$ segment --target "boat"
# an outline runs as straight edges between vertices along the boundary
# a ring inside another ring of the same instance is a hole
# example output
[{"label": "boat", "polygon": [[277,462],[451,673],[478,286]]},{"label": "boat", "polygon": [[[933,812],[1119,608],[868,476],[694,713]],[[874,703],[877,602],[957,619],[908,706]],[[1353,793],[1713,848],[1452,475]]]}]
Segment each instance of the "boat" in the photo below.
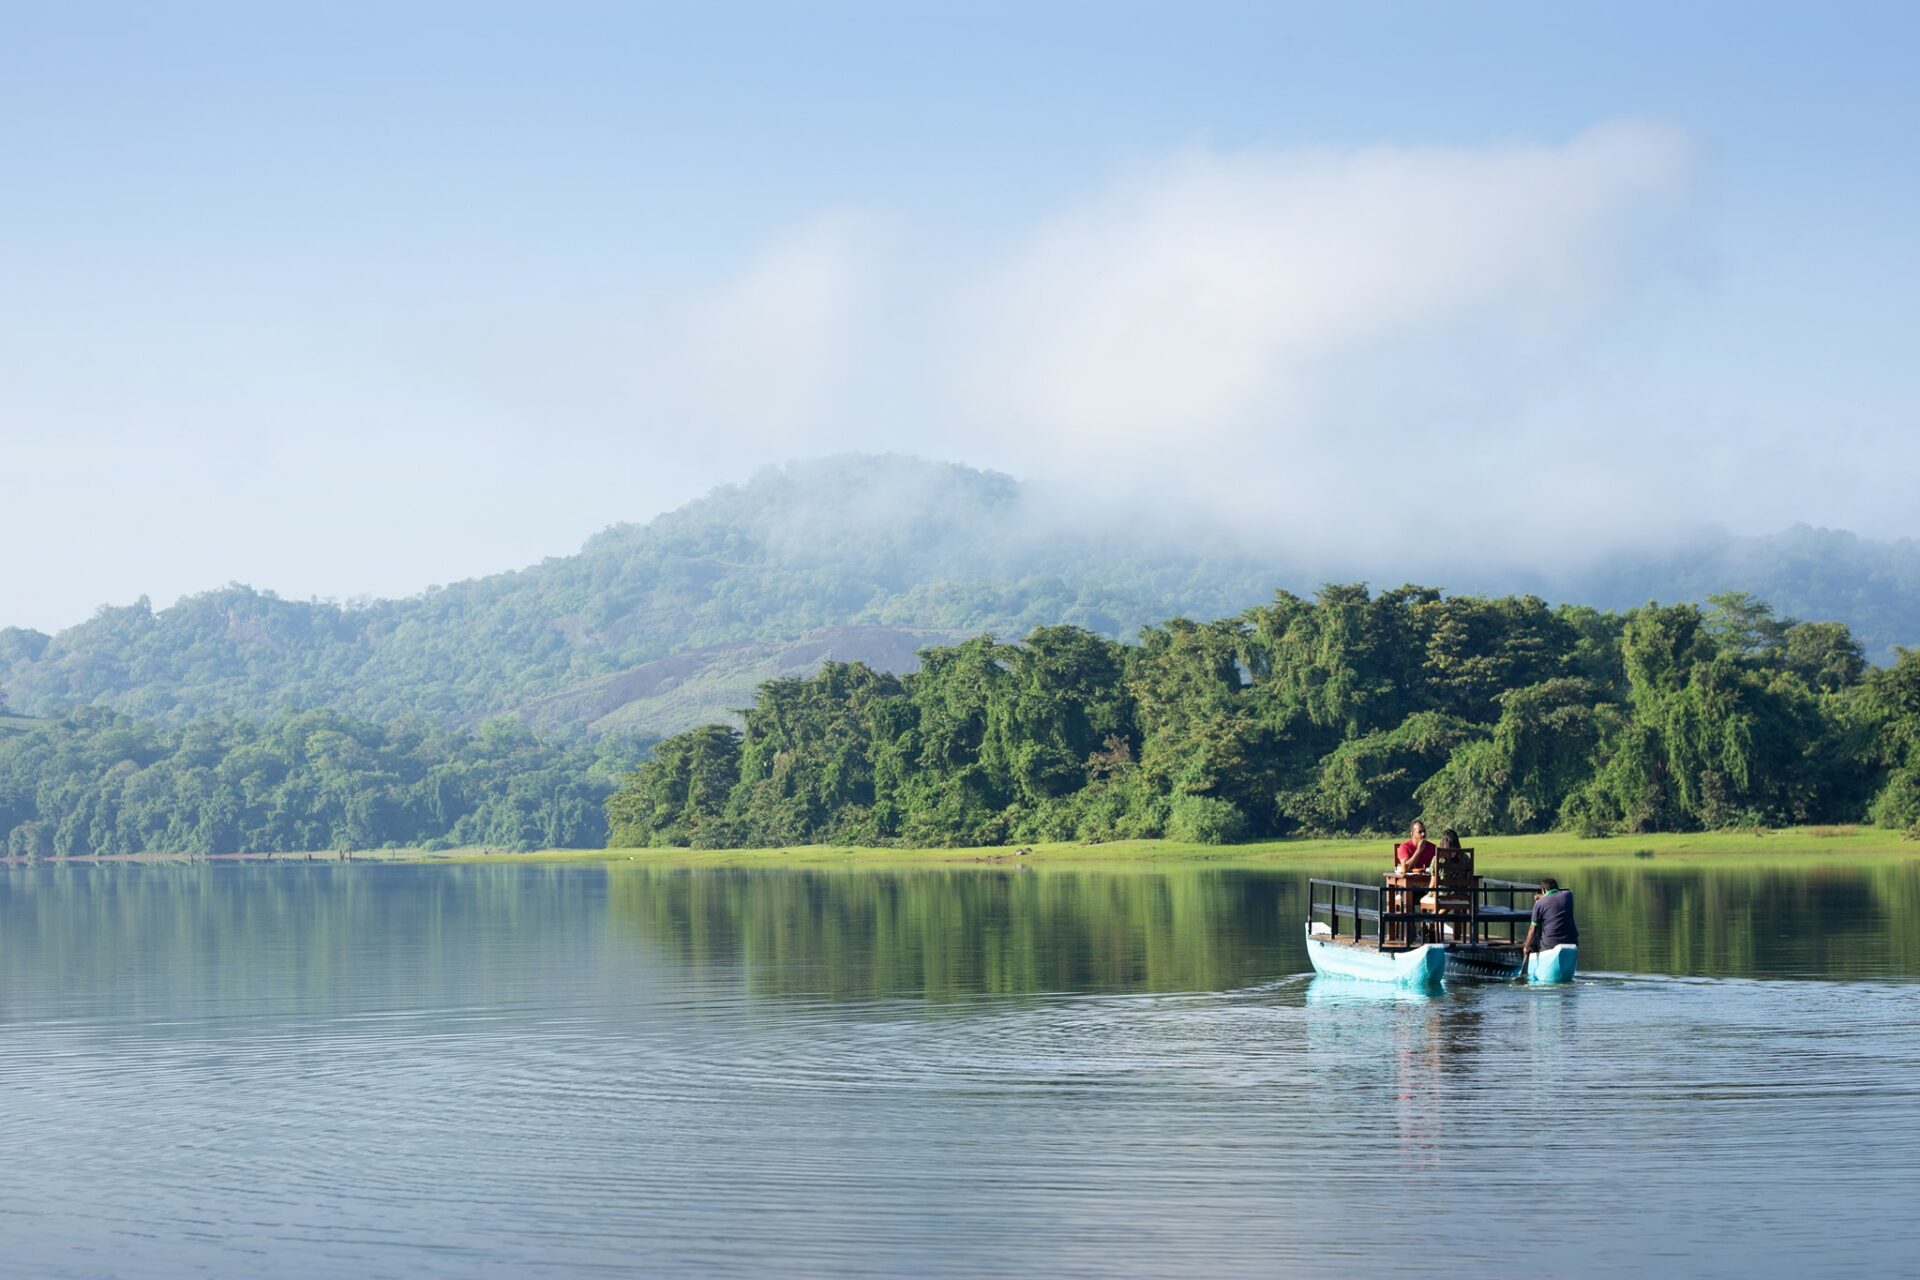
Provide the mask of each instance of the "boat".
[{"label": "boat", "polygon": [[1475,875],[1472,848],[1440,850],[1428,871],[1385,874],[1378,885],[1310,878],[1306,949],[1316,972],[1409,985],[1436,985],[1444,981],[1525,979],[1532,983],[1563,983],[1573,980],[1578,950],[1571,943],[1529,956],[1524,951],[1524,930],[1531,921],[1531,902],[1541,889],[1538,884]]},{"label": "boat", "polygon": [[1405,948],[1382,948],[1369,941],[1334,937],[1328,925],[1310,922],[1307,927],[1306,943],[1309,956],[1316,973],[1343,977],[1388,982],[1402,987],[1423,988],[1441,985],[1447,970],[1446,947],[1437,943]]},{"label": "boat", "polygon": [[1306,924],[1306,948],[1316,973],[1392,983],[1404,987],[1427,988],[1440,986],[1447,974],[1448,956],[1444,938],[1428,936],[1410,928],[1389,907],[1385,886],[1317,879],[1309,879],[1310,917]]}]

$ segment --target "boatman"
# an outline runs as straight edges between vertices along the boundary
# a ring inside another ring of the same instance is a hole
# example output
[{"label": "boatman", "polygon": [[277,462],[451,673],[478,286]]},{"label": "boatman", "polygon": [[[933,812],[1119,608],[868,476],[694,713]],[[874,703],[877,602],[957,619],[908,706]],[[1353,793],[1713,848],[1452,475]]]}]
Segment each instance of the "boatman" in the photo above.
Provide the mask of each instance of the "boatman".
[{"label": "boatman", "polygon": [[1530,923],[1523,950],[1527,955],[1547,951],[1564,944],[1577,944],[1578,937],[1571,890],[1561,888],[1555,879],[1548,877],[1540,880],[1540,891],[1532,910]]},{"label": "boatman", "polygon": [[1436,852],[1435,846],[1427,840],[1424,822],[1416,818],[1411,825],[1409,839],[1396,846],[1396,873],[1406,873],[1424,870],[1432,861]]}]

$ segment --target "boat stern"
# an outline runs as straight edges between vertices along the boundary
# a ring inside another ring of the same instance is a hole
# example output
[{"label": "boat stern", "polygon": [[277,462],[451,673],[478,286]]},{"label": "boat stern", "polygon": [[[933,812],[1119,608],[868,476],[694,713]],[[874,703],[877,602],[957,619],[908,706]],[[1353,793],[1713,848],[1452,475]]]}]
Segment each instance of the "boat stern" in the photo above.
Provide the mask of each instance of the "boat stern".
[{"label": "boat stern", "polygon": [[1422,946],[1404,954],[1411,963],[1401,981],[1402,985],[1418,987],[1440,986],[1446,975],[1448,958],[1444,944],[1434,943]]},{"label": "boat stern", "polygon": [[1573,944],[1562,944],[1553,948],[1530,955],[1527,960],[1527,979],[1529,983],[1550,984],[1572,982],[1577,966],[1577,946]]},{"label": "boat stern", "polygon": [[1508,981],[1520,974],[1525,959],[1518,944],[1499,944],[1455,942],[1447,945],[1447,976],[1449,980],[1481,980]]}]

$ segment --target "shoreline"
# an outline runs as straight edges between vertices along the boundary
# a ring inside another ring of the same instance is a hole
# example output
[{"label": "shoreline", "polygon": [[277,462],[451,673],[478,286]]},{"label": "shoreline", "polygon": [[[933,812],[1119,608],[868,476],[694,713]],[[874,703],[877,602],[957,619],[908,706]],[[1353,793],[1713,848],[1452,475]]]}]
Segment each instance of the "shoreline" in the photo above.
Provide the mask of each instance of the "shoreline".
[{"label": "shoreline", "polygon": [[[515,861],[586,862],[663,867],[947,868],[1204,866],[1219,869],[1272,869],[1326,864],[1389,866],[1393,842],[1376,838],[1304,838],[1230,845],[1195,845],[1163,840],[1117,841],[1103,844],[1049,843],[1007,847],[916,849],[829,845],[763,849],[702,850],[670,848],[546,851],[505,856]],[[1466,840],[1483,874],[1562,863],[1627,866],[1845,862],[1920,862],[1920,841],[1906,840],[1901,832],[1862,826],[1816,826],[1800,828],[1620,836],[1586,839],[1559,833]],[[457,858],[451,852],[438,860],[493,861],[497,858]]]},{"label": "shoreline", "polygon": [[[569,863],[664,867],[776,867],[901,869],[915,867],[1199,866],[1254,869],[1319,864],[1387,863],[1391,842],[1377,838],[1285,839],[1234,845],[1200,845],[1158,840],[927,849],[834,845],[754,849],[551,849],[521,853],[475,847],[429,852],[416,849],[210,854],[135,853],[42,858],[40,864],[226,863],[267,865]],[[1896,831],[1853,825],[1580,838],[1560,833],[1470,839],[1482,871],[1565,862],[1632,865],[1834,861],[1920,862],[1920,844]],[[3,857],[0,866],[38,865],[25,858]]]}]

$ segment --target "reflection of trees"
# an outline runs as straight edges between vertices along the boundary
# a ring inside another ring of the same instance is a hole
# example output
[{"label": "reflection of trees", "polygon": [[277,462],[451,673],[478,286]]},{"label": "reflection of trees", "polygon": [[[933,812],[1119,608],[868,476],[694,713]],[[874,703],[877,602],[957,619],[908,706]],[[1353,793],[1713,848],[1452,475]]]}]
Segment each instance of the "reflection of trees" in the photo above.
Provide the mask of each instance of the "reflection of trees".
[{"label": "reflection of trees", "polygon": [[[0,1016],[91,1001],[150,1004],[155,1016],[242,1000],[296,1008],[333,1007],[350,988],[352,1003],[392,1008],[524,1000],[547,1005],[580,980],[630,981],[632,971],[600,948],[608,925],[694,967],[745,965],[755,990],[847,996],[907,993],[939,997],[1052,990],[1223,990],[1308,969],[1300,938],[1306,871],[920,869],[883,872],[524,865],[354,866],[301,864],[233,867],[178,864],[49,865],[0,871]],[[1843,866],[1551,867],[1578,895],[1583,969],[1714,975],[1920,976],[1920,861]],[[1453,1020],[1443,1052],[1471,1042],[1472,1025]]]},{"label": "reflection of trees", "polygon": [[[525,966],[596,919],[603,880],[589,868],[526,866],[340,866],[333,864],[216,867],[176,863],[92,865],[54,864],[0,874],[0,1014],[42,1001],[163,999],[155,1014],[240,1001],[327,1002],[350,984],[357,1004],[418,1007],[526,977]],[[554,964],[568,964],[574,952],[551,955]],[[524,944],[511,948],[493,945],[505,937]]]},{"label": "reflection of trees", "polygon": [[1155,872],[953,870],[863,871],[672,870],[610,867],[609,903],[614,916],[696,964],[746,962],[756,987],[772,992],[862,996],[909,992],[939,998],[968,994],[1068,990],[1217,990],[1263,980],[1297,969],[1288,945],[1299,921],[1277,910],[1277,898],[1292,877],[1195,869]]},{"label": "reflection of trees", "polygon": [[[844,996],[923,992],[931,997],[1044,990],[1218,990],[1307,969],[1300,937],[1305,871],[931,869],[895,871],[724,869],[692,871],[616,866],[608,870],[612,916],[693,964],[747,964],[757,990]],[[1920,909],[1920,862],[1846,867],[1558,867],[1579,902],[1583,969],[1726,976],[1920,974],[1920,932],[1900,926]]]},{"label": "reflection of trees", "polygon": [[1703,868],[1567,868],[1560,878],[1575,890],[1581,933],[1582,968],[1716,976],[1817,975],[1844,978],[1920,973],[1920,932],[1907,925],[1920,907],[1920,862],[1798,867],[1725,865]]}]

